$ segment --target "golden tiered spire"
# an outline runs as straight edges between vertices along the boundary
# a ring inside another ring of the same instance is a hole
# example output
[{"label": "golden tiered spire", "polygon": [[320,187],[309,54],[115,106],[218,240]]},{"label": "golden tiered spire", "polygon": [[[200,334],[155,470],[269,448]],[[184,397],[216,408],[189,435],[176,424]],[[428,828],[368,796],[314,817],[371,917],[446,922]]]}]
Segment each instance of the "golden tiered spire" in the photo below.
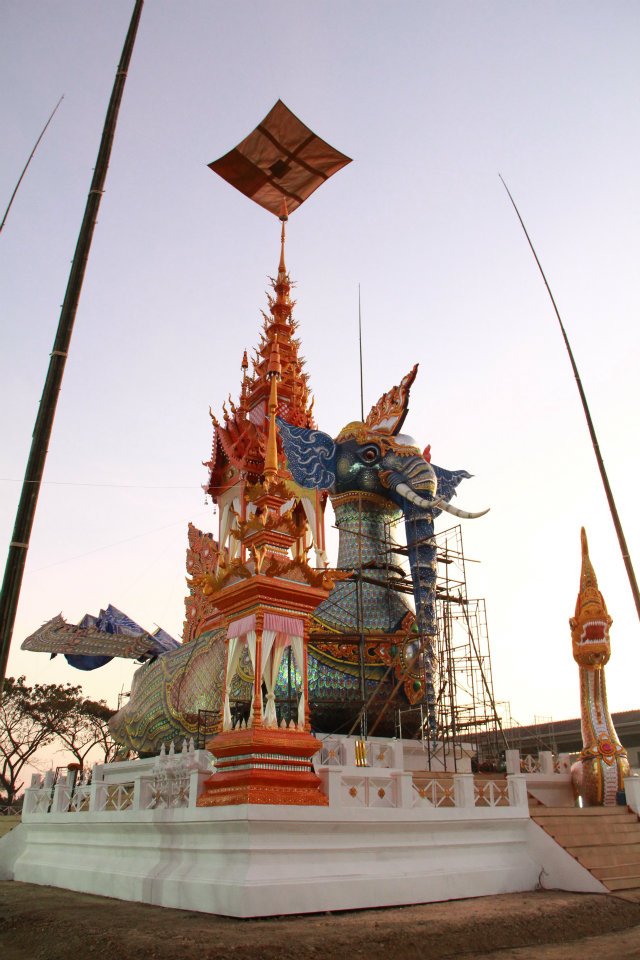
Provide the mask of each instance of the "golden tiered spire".
[{"label": "golden tiered spire", "polygon": [[278,405],[277,388],[277,383],[281,376],[281,366],[277,338],[273,343],[266,377],[270,380],[269,417],[269,423],[264,474],[266,484],[270,485],[276,481],[278,472],[277,443],[277,428],[275,419]]},{"label": "golden tiered spire", "polygon": [[[292,315],[295,303],[291,298],[291,281],[287,272],[285,257],[286,230],[283,218],[280,239],[280,249],[277,276],[270,281],[272,289],[268,296],[268,311],[264,311],[259,343],[253,357],[245,351],[241,363],[242,377],[239,404],[227,411],[228,403],[223,408],[224,417],[221,422],[214,417],[214,440],[207,491],[215,500],[242,477],[254,484],[263,475],[266,467],[277,470],[277,447],[275,458],[271,450],[268,465],[265,456],[269,442],[269,429],[272,419],[278,414],[295,426],[315,428],[311,409],[313,405],[303,358],[299,354],[300,343],[295,334],[297,325]],[[277,353],[278,383],[274,387],[272,365]]]}]

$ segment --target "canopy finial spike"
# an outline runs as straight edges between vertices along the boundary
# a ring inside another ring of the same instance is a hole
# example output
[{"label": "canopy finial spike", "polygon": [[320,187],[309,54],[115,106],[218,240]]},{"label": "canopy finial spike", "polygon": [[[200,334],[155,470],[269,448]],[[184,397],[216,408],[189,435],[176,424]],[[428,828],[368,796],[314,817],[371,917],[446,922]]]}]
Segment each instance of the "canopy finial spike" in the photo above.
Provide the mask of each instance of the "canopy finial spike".
[{"label": "canopy finial spike", "polygon": [[286,228],[286,223],[288,219],[286,200],[282,200],[283,213],[280,215],[281,225],[281,250],[278,271],[280,275],[286,275],[285,254]]}]

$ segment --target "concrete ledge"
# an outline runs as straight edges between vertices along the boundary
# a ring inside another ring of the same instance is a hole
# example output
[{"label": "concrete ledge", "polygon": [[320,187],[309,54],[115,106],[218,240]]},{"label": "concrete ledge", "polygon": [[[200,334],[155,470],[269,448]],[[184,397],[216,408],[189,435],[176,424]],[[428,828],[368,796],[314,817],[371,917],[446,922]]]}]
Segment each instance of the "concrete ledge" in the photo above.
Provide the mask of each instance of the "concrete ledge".
[{"label": "concrete ledge", "polygon": [[345,809],[257,806],[125,812],[30,814],[22,825],[23,847],[15,858],[14,879],[129,900],[239,917],[262,916],[421,903],[535,889],[543,865],[536,850],[532,856],[527,808],[415,809]]}]

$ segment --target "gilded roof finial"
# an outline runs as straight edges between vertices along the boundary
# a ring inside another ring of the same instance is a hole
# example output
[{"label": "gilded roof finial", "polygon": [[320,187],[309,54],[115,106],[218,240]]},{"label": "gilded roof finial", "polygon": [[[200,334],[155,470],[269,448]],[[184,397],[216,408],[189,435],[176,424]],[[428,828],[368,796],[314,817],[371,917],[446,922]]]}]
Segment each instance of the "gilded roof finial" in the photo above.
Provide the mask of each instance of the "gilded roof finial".
[{"label": "gilded roof finial", "polygon": [[287,218],[288,217],[284,216],[280,218],[282,222],[281,229],[281,250],[278,270],[279,278],[280,280],[280,275],[286,276],[285,253],[285,249],[286,231],[285,226]]},{"label": "gilded roof finial", "polygon": [[293,305],[290,300],[290,283],[285,264],[285,247],[286,233],[285,224],[287,219],[286,206],[283,200],[283,213],[280,218],[282,222],[281,231],[281,247],[277,278],[273,286],[276,294],[275,298],[270,298],[270,310],[274,320],[279,323],[285,323],[289,322]]},{"label": "gilded roof finial", "polygon": [[277,428],[275,419],[277,410],[277,382],[281,377],[281,368],[279,347],[276,339],[272,345],[266,377],[270,382],[270,392],[268,409],[269,413],[269,424],[265,462],[264,476],[266,485],[269,486],[276,481],[278,472],[277,443]]}]

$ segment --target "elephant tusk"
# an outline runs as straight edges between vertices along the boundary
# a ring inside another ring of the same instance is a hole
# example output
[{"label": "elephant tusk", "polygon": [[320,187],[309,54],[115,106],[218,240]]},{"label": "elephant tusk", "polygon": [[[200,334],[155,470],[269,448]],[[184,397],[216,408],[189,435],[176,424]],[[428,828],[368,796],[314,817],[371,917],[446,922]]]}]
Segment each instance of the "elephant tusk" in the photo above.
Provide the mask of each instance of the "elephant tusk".
[{"label": "elephant tusk", "polygon": [[415,505],[424,509],[430,509],[434,506],[434,501],[429,501],[421,497],[406,484],[402,482],[395,487],[396,494],[397,493]]},{"label": "elephant tusk", "polygon": [[421,497],[405,483],[399,483],[396,487],[396,492],[415,505],[423,509],[428,510],[438,509],[463,519],[474,519],[482,516],[489,512],[489,508],[481,512],[475,513],[461,510],[455,507],[441,499],[437,499],[430,501]]},{"label": "elephant tusk", "polygon": [[441,500],[442,501],[437,501],[432,505],[452,515],[463,519],[475,519],[483,516],[489,512],[490,508],[488,508],[480,512],[473,513],[459,509],[446,502]]}]

